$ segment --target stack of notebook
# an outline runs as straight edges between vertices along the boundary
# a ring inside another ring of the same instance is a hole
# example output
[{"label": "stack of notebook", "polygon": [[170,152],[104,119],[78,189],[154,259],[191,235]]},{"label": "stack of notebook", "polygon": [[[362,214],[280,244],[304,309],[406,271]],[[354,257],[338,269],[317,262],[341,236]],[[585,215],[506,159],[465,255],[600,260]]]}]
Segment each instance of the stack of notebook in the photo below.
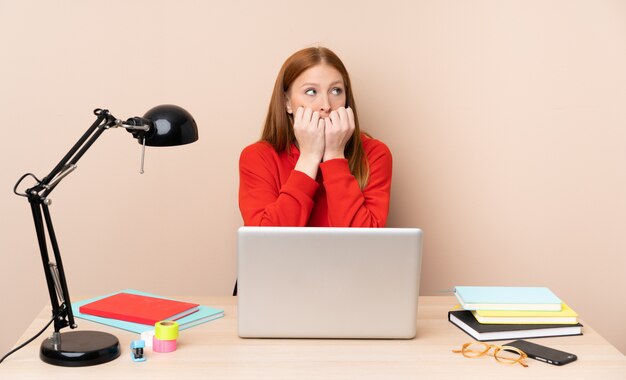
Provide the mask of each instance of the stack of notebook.
[{"label": "stack of notebook", "polygon": [[127,289],[113,294],[73,303],[72,308],[73,312],[76,317],[85,319],[138,333],[153,330],[156,322],[164,320],[173,320],[178,321],[180,331],[224,316],[223,310],[192,303],[169,299],[131,289]]},{"label": "stack of notebook", "polygon": [[453,310],[448,313],[448,320],[477,340],[482,341],[533,338],[555,336],[582,335],[582,325],[578,323],[577,314],[551,291],[544,287],[496,287],[456,286],[455,294],[460,303],[462,310]]}]

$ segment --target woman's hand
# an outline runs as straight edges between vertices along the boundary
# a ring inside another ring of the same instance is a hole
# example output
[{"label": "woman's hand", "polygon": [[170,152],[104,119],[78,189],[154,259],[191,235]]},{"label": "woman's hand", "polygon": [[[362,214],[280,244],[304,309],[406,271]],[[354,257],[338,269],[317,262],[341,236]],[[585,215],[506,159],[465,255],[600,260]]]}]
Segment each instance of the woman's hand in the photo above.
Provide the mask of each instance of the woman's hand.
[{"label": "woman's hand", "polygon": [[325,148],[325,121],[320,118],[319,112],[313,112],[311,108],[298,107],[294,116],[294,134],[298,143],[298,147],[300,151],[300,156],[296,165],[295,169],[305,173],[315,180],[319,164],[324,156]]},{"label": "woman's hand", "polygon": [[351,108],[340,107],[340,108],[330,113],[329,117],[324,119],[325,125],[325,149],[322,159],[325,161],[337,158],[345,158],[344,151],[347,143],[354,132],[355,128],[354,114]]}]

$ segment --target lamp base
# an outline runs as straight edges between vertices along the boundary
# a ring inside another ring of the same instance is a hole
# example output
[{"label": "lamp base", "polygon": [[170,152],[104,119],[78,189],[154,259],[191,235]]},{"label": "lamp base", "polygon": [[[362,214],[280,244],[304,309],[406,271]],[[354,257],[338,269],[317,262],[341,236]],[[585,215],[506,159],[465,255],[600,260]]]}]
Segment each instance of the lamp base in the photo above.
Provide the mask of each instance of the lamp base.
[{"label": "lamp base", "polygon": [[113,360],[120,356],[120,351],[119,340],[112,334],[96,331],[74,331],[61,333],[55,348],[54,338],[47,338],[41,343],[40,357],[42,361],[53,365],[71,367],[91,366],[92,365],[102,364]]}]

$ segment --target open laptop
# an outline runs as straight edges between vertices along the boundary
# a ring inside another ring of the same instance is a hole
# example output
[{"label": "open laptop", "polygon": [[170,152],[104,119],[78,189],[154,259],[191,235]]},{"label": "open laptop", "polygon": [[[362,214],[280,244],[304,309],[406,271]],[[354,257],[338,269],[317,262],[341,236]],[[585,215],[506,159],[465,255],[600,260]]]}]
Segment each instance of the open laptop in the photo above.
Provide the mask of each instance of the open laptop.
[{"label": "open laptop", "polygon": [[422,233],[420,229],[404,228],[327,228],[305,227],[241,227],[238,231],[238,333],[240,337],[273,338],[385,338],[408,339],[415,337],[422,251]]}]

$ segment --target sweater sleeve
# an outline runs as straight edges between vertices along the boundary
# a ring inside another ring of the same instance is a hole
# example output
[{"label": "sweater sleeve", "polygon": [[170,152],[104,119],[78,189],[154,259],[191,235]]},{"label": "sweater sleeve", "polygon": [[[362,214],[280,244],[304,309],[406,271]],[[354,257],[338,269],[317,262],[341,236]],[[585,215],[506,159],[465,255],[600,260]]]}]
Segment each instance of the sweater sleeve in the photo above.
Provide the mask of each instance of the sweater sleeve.
[{"label": "sweater sleeve", "polygon": [[253,144],[242,151],[239,163],[240,182],[239,189],[239,205],[245,226],[306,226],[314,205],[313,198],[319,184],[302,172],[292,170],[286,182],[281,186],[278,158],[272,148],[257,144]]},{"label": "sweater sleeve", "polygon": [[336,159],[323,162],[320,166],[324,180],[324,185],[327,195],[329,219],[330,225],[336,227],[384,227],[388,216],[392,170],[392,158],[391,153],[384,143],[376,141],[376,145],[368,152],[369,170],[369,180],[364,190],[361,190],[356,179],[350,172],[347,159]]}]

